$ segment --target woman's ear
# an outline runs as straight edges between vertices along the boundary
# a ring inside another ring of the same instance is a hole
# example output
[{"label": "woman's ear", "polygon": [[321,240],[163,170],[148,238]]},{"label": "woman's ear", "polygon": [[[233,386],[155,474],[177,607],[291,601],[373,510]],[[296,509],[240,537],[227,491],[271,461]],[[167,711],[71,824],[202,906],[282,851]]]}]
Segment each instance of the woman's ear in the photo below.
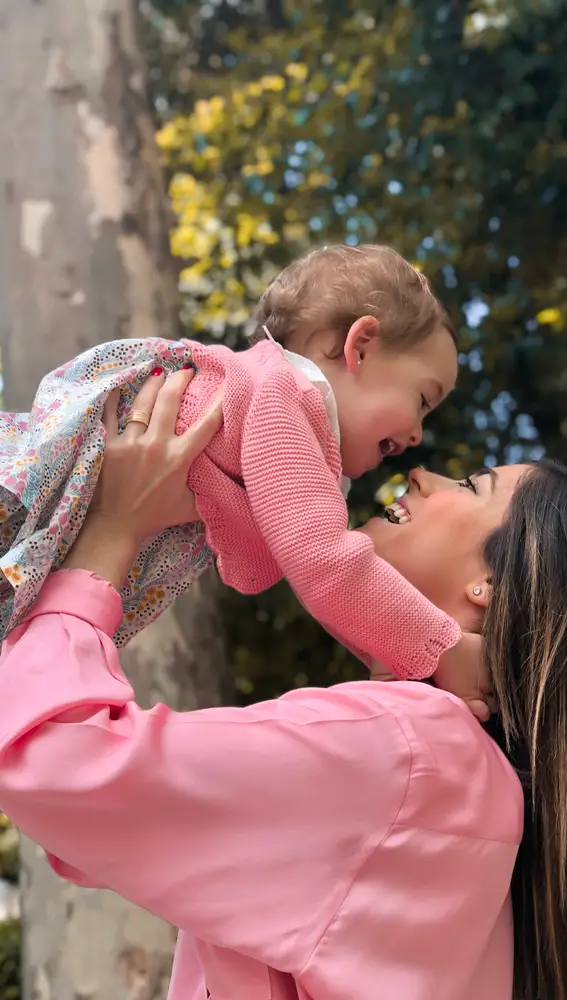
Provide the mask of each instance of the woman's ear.
[{"label": "woman's ear", "polygon": [[466,588],[466,597],[472,604],[479,608],[485,609],[489,603],[491,589],[489,581],[485,578],[481,578],[470,583]]},{"label": "woman's ear", "polygon": [[366,315],[358,319],[351,325],[345,341],[344,353],[347,369],[351,374],[356,374],[363,361],[369,346],[373,342],[378,343],[380,332],[380,323],[374,316]]}]

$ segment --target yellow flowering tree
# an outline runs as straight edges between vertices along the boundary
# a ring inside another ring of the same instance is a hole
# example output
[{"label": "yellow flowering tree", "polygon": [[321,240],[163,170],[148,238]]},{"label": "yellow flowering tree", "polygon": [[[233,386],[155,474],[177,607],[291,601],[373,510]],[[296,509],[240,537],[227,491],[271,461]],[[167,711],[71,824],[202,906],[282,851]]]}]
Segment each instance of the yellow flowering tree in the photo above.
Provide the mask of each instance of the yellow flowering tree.
[{"label": "yellow flowering tree", "polygon": [[[369,6],[361,0],[309,5],[287,0],[278,19],[263,32],[236,8],[220,46],[213,31],[206,37],[193,80],[189,113],[167,116],[157,138],[171,176],[171,196],[176,219],[171,248],[179,259],[187,330],[237,345],[261,290],[282,265],[315,244],[337,240],[390,242],[433,278],[462,332],[462,390],[437,423],[438,433],[427,440],[439,463],[452,471],[532,449],[533,433],[524,420],[518,430],[505,393],[511,393],[517,410],[531,414],[554,448],[562,446],[567,410],[560,373],[567,367],[567,354],[561,337],[567,317],[566,259],[567,237],[560,220],[567,209],[567,141],[557,124],[567,112],[567,87],[556,43],[565,33],[565,0],[477,0],[463,5],[420,0]],[[180,18],[179,10],[196,7],[163,1],[167,16]],[[542,345],[554,364],[539,361]],[[497,414],[491,403],[502,396]]]}]

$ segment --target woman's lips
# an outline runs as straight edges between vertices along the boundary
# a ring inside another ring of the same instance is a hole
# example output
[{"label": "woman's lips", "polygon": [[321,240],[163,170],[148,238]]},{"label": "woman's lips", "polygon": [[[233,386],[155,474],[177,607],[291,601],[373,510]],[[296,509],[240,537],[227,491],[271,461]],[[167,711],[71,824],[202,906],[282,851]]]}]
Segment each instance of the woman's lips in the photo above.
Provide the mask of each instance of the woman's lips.
[{"label": "woman's lips", "polygon": [[411,515],[407,507],[407,502],[403,496],[400,499],[386,506],[385,511],[388,519],[391,523],[402,524],[408,523],[411,519]]}]

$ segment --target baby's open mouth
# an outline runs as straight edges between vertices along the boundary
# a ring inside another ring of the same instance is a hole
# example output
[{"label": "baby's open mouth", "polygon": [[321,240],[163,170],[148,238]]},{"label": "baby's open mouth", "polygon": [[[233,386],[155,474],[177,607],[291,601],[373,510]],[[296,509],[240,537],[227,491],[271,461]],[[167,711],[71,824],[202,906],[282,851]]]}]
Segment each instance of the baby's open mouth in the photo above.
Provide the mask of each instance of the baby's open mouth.
[{"label": "baby's open mouth", "polygon": [[385,509],[386,518],[392,523],[397,524],[403,524],[407,523],[411,520],[411,516],[408,511],[403,505],[396,501],[386,506]]},{"label": "baby's open mouth", "polygon": [[385,458],[389,456],[398,452],[398,447],[394,441],[390,438],[384,438],[379,443],[379,447],[382,457]]}]

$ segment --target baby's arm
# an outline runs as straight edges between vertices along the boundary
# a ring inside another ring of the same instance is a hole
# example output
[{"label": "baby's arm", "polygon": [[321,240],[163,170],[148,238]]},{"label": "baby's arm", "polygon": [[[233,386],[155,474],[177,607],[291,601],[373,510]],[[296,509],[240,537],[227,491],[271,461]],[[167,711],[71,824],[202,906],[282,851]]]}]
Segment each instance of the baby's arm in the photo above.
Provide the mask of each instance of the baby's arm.
[{"label": "baby's arm", "polygon": [[432,675],[438,666],[440,654],[457,643],[462,635],[457,624],[423,596],[391,566],[375,554],[371,539],[358,531],[349,531],[347,507],[310,423],[308,412],[308,396],[286,372],[273,377],[259,389],[251,406],[244,430],[242,450],[243,476],[254,518],[276,562],[307,610],[341,642],[349,647],[367,664],[376,659],[391,668],[398,677],[424,678]]}]

